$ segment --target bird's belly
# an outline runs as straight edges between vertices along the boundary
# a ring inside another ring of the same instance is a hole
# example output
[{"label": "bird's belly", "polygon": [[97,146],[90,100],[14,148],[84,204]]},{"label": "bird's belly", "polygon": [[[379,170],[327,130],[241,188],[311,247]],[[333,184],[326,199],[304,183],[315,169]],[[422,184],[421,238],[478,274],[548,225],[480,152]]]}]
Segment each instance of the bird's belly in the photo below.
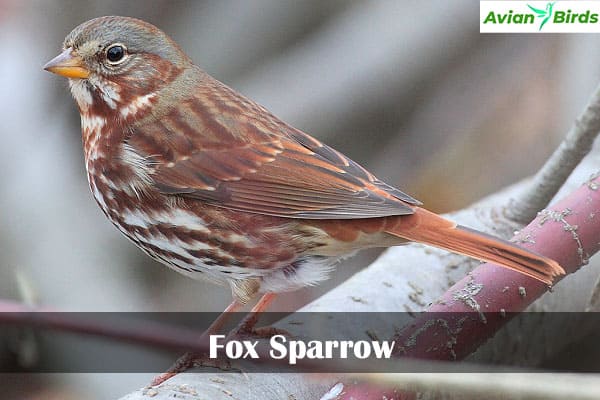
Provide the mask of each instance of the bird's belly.
[{"label": "bird's belly", "polygon": [[148,194],[130,192],[114,187],[105,179],[90,175],[89,180],[91,190],[98,204],[104,213],[117,228],[121,232],[152,258],[181,273],[196,279],[206,279],[221,283],[234,279],[241,280],[267,276],[277,270],[293,264],[301,254],[286,239],[285,229],[276,229],[270,224],[262,224],[263,220],[250,215],[225,215],[230,211],[193,202],[191,206],[184,201],[171,201],[167,197],[157,193],[149,197],[139,198]]}]

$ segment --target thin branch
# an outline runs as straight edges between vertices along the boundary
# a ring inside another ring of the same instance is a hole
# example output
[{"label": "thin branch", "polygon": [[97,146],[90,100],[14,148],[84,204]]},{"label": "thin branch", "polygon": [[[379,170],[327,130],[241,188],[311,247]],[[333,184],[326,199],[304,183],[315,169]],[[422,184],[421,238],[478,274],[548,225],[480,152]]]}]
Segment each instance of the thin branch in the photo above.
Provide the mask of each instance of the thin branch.
[{"label": "thin branch", "polygon": [[113,339],[131,343],[182,351],[192,350],[200,352],[207,351],[209,345],[205,342],[200,342],[200,335],[197,331],[149,321],[135,321],[131,319],[119,322],[94,319],[81,317],[82,313],[68,313],[45,307],[34,307],[7,300],[0,300],[0,324],[9,324],[21,326],[34,327],[59,331],[84,334]]},{"label": "thin branch", "polygon": [[593,290],[585,310],[587,312],[600,312],[600,278],[599,276],[594,286]]},{"label": "thin branch", "polygon": [[546,206],[565,182],[574,169],[590,151],[594,141],[600,132],[600,86],[598,86],[581,115],[575,121],[563,141],[533,178],[527,190],[514,200],[505,211],[505,215],[508,219],[521,224],[531,221],[539,210]]}]

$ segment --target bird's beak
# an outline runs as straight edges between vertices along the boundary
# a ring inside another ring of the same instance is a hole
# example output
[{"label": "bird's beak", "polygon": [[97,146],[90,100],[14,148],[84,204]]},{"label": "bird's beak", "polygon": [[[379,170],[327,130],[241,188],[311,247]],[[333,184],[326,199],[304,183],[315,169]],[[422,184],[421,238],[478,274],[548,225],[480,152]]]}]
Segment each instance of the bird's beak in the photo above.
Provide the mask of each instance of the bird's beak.
[{"label": "bird's beak", "polygon": [[90,71],[84,65],[83,59],[77,55],[74,54],[71,48],[67,48],[60,54],[44,65],[44,70],[69,78],[85,79],[89,77]]}]

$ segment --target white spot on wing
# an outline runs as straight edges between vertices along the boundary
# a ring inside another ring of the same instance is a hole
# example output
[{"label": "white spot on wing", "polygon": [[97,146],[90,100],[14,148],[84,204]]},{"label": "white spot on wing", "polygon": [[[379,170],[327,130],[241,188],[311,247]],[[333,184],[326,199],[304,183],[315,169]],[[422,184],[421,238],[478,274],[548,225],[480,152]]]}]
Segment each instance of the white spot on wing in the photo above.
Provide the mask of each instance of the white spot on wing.
[{"label": "white spot on wing", "polygon": [[253,247],[253,246],[252,242],[247,238],[249,237],[242,235],[233,233],[229,233],[226,237],[227,242],[239,244],[243,243],[245,245],[249,247]]}]

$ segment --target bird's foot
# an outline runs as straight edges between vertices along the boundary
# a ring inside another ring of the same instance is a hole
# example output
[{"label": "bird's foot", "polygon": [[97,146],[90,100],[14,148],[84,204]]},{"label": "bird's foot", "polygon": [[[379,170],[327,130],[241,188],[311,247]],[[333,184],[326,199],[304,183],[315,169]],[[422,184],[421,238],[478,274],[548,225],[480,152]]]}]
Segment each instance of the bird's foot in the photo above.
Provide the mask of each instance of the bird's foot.
[{"label": "bird's foot", "polygon": [[235,328],[229,332],[226,337],[226,341],[248,338],[263,339],[269,339],[276,335],[283,335],[287,337],[292,337],[292,334],[283,329],[270,326],[260,327],[255,327],[258,319],[247,321],[247,317]]},{"label": "bird's foot", "polygon": [[270,339],[272,336],[280,334],[290,337],[293,336],[288,332],[282,329],[276,328],[270,326],[257,328],[256,326],[262,313],[266,310],[275,297],[276,295],[272,293],[266,293],[259,301],[237,326],[237,327],[230,331],[226,338],[230,340],[238,338],[245,338]]},{"label": "bird's foot", "polygon": [[210,358],[206,353],[200,353],[188,352],[183,355],[165,372],[154,377],[150,385],[155,386],[159,385],[178,374],[186,371],[192,368],[201,367],[208,367],[226,371],[233,370],[229,360],[221,357],[215,358]]}]

